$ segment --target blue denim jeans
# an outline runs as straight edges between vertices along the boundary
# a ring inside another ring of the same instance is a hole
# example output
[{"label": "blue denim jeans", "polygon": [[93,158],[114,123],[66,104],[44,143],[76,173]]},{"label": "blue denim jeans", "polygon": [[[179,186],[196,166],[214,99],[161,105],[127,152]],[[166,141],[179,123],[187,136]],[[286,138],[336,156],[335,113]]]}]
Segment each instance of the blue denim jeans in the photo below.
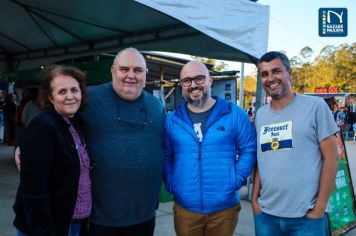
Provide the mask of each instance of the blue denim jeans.
[{"label": "blue denim jeans", "polygon": [[[81,224],[80,223],[78,224],[73,224],[72,223],[70,232],[69,236],[79,236]],[[22,231],[17,230],[16,232],[16,236],[28,236],[27,234],[20,232]]]},{"label": "blue denim jeans", "polygon": [[319,219],[315,219],[307,218],[306,216],[297,218],[286,218],[273,216],[262,212],[254,216],[256,236],[317,236],[329,236],[329,230],[327,214],[323,214],[325,216]]}]

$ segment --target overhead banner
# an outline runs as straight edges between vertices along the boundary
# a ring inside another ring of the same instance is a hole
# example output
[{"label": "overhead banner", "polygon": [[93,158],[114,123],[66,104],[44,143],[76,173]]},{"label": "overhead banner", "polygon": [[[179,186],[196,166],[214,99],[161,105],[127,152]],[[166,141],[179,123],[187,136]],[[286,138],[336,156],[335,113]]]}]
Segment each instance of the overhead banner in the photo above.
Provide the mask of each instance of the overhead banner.
[{"label": "overhead banner", "polygon": [[341,134],[339,131],[337,135],[338,149],[338,170],[335,182],[336,189],[332,193],[330,198],[330,202],[332,210],[329,214],[330,230],[333,236],[343,235],[343,234],[356,226],[356,213],[354,193],[353,188],[348,161],[347,154],[345,150],[345,145]]}]

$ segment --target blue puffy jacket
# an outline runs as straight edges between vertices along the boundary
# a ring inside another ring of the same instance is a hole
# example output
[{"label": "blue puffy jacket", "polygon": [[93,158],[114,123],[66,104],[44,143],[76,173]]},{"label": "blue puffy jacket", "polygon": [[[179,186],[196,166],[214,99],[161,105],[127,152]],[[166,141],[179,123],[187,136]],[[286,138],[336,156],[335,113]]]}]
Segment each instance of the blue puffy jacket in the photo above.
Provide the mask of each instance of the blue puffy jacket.
[{"label": "blue puffy jacket", "polygon": [[210,213],[229,208],[240,202],[238,190],[244,185],[256,162],[256,134],[254,128],[245,112],[237,106],[218,97],[214,97],[216,103],[207,121],[203,141],[199,142],[193,128],[193,125],[186,108],[187,103],[180,105],[175,112],[170,113],[166,118],[165,123],[165,135],[164,139],[165,155],[165,160],[164,175],[167,190],[174,194],[177,204],[191,211],[201,213]]}]

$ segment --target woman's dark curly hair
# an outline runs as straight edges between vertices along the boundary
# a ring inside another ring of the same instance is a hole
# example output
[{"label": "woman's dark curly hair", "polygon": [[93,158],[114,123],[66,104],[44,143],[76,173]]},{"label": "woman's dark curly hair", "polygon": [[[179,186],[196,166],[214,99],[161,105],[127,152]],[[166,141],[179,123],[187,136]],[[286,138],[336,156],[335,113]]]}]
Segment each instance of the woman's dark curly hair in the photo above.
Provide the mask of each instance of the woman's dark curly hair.
[{"label": "woman's dark curly hair", "polygon": [[41,76],[42,81],[40,89],[40,92],[38,100],[40,108],[43,109],[50,108],[54,108],[49,98],[52,97],[52,90],[51,83],[55,77],[61,75],[73,77],[74,79],[78,81],[82,96],[81,104],[79,110],[80,112],[85,107],[87,103],[86,82],[86,74],[81,70],[77,68],[69,66],[61,65],[52,65],[47,67],[42,71]]}]

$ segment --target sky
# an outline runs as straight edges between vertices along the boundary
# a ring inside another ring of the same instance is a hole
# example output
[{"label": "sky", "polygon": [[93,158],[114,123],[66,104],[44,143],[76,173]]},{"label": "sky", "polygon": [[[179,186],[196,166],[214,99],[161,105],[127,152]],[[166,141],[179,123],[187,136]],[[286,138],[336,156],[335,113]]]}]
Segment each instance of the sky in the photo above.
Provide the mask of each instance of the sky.
[{"label": "sky", "polygon": [[[312,48],[316,55],[319,54],[321,48],[327,45],[332,45],[337,46],[344,43],[353,44],[356,40],[356,0],[271,0],[259,0],[258,3],[264,5],[270,5],[270,20],[269,37],[268,50],[286,51],[288,57],[292,57],[297,55],[303,47],[308,46]],[[318,12],[319,8],[347,8],[348,14],[348,35],[345,37],[320,37],[318,30]]]},{"label": "sky", "polygon": [[[259,0],[257,3],[264,5],[268,5],[270,9],[269,36],[268,41],[268,51],[284,51],[289,58],[300,55],[298,55],[303,47],[308,46],[314,51],[313,57],[317,56],[322,48],[327,45],[339,46],[340,45],[346,43],[350,45],[356,42],[356,0]],[[348,35],[345,37],[320,37],[318,30],[318,15],[319,8],[347,8],[348,14]],[[229,70],[240,69],[240,63],[229,63]],[[245,75],[248,75],[255,66],[249,65],[245,65]]]}]

